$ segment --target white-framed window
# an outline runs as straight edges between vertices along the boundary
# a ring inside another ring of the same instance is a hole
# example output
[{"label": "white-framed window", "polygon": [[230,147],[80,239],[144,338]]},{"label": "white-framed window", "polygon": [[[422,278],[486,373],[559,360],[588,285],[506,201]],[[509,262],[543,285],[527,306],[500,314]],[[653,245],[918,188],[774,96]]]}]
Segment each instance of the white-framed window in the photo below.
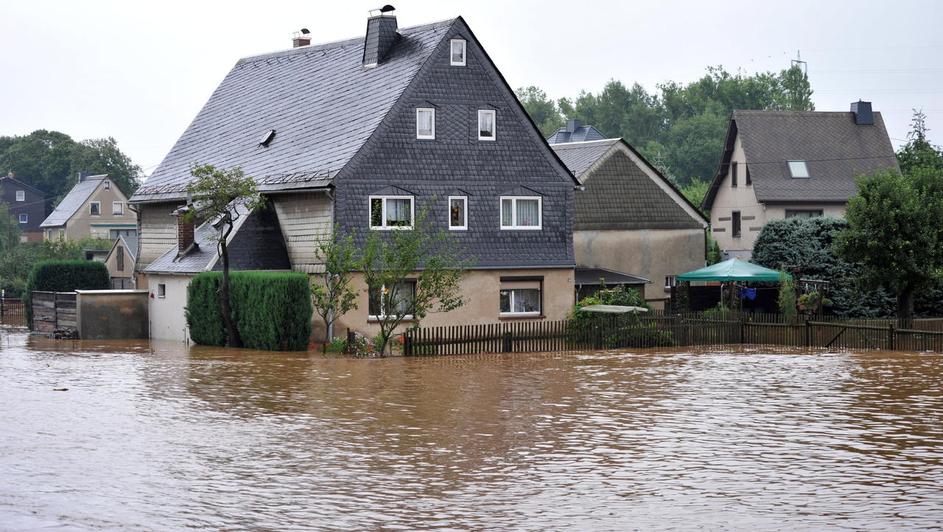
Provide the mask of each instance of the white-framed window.
[{"label": "white-framed window", "polygon": [[467,196],[448,196],[448,202],[449,230],[467,230]]},{"label": "white-framed window", "polygon": [[806,161],[802,160],[794,160],[792,161],[788,161],[789,170],[792,178],[809,178],[810,176],[807,166]]},{"label": "white-framed window", "polygon": [[16,190],[15,201],[20,202],[24,202],[25,200],[25,190]]},{"label": "white-framed window", "polygon": [[478,110],[478,140],[495,140],[496,136],[496,110]]},{"label": "white-framed window", "polygon": [[157,297],[160,298],[165,298],[166,296],[166,285],[163,283],[159,283],[157,286]]},{"label": "white-framed window", "polygon": [[665,277],[665,285],[664,287],[666,291],[670,291],[672,287],[676,286],[676,276],[672,275],[670,275]]},{"label": "white-framed window", "polygon": [[99,216],[101,213],[101,206],[99,201],[94,201],[89,203],[89,214],[93,216]]},{"label": "white-framed window", "polygon": [[451,66],[466,66],[466,52],[467,44],[464,39],[451,39],[450,44],[450,62]]},{"label": "white-framed window", "polygon": [[435,139],[435,108],[416,108],[416,139]]},{"label": "white-framed window", "polygon": [[377,230],[412,229],[414,218],[414,198],[410,196],[369,196],[369,204],[370,228]]},{"label": "white-framed window", "polygon": [[542,283],[538,281],[515,281],[513,282],[502,282],[499,295],[501,316],[541,316],[541,299]]},{"label": "white-framed window", "polygon": [[416,290],[416,280],[406,280],[389,287],[385,286],[379,287],[370,287],[368,291],[368,303],[369,319],[380,319],[390,315],[403,315],[405,319],[412,319]]},{"label": "white-framed window", "polygon": [[542,227],[542,198],[538,197],[522,196],[502,196],[500,199],[500,213],[501,229],[506,230],[540,230]]},{"label": "white-framed window", "polygon": [[20,213],[19,216],[19,223],[22,224],[27,224],[29,221],[28,214],[26,213]]},{"label": "white-framed window", "polygon": [[111,182],[110,181],[106,179],[104,182],[104,189],[106,190],[110,190],[111,186]]},{"label": "white-framed window", "polygon": [[112,209],[113,215],[119,216],[124,214],[124,202],[116,201],[112,203]]}]

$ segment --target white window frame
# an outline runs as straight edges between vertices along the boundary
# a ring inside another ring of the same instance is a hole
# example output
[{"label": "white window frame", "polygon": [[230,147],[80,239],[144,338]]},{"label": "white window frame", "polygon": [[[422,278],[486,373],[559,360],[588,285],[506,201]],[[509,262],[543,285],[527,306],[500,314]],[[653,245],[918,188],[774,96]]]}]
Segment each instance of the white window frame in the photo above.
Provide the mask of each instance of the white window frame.
[{"label": "white window frame", "polygon": [[[415,222],[415,200],[414,196],[404,195],[370,195],[368,198],[368,225],[371,230],[413,230]],[[387,220],[386,216],[387,208],[387,199],[408,199],[410,202],[410,224],[407,226],[391,226],[387,225]],[[372,204],[375,199],[382,199],[381,208],[381,226],[372,226]]]},{"label": "white window frame", "polygon": [[[119,201],[112,201],[112,214],[115,216],[124,216],[124,203]],[[116,211],[116,205],[118,208]]]},{"label": "white window frame", "polygon": [[28,224],[29,222],[28,213],[20,213],[18,219],[19,223],[22,224]]},{"label": "white window frame", "polygon": [[[90,202],[89,203],[89,215],[92,216],[101,216],[101,202],[99,201],[92,201]],[[96,214],[92,212],[92,205],[97,205],[98,207],[98,213]]]},{"label": "white window frame", "polygon": [[[416,139],[431,140],[435,139],[436,121],[436,117],[435,108],[416,108]],[[425,111],[431,112],[432,118],[431,124],[432,124],[431,130],[431,134],[427,135],[420,134],[420,122],[419,117],[421,112],[427,112]]]},{"label": "white window frame", "polygon": [[15,201],[18,202],[24,202],[25,200],[25,190],[16,190]]},{"label": "white window frame", "polygon": [[[478,109],[478,140],[483,141],[492,141],[496,140],[496,110],[488,109]],[[490,114],[492,118],[492,135],[489,137],[481,135],[482,125],[482,116]]]},{"label": "white window frame", "polygon": [[[499,316],[504,317],[536,317],[542,315],[543,287],[538,288],[499,288]],[[538,290],[538,306],[540,307],[537,311],[517,312],[512,311],[515,307],[514,292],[518,290]],[[509,300],[511,311],[505,312],[500,310],[500,292],[505,290],[509,291]]]},{"label": "white window frame", "polygon": [[158,283],[157,288],[157,298],[161,298],[162,299],[166,297],[166,284],[164,283]]},{"label": "white window frame", "polygon": [[[786,162],[790,173],[790,177],[794,179],[807,179],[811,177],[806,160],[790,160]],[[796,175],[793,168],[793,164],[801,164],[803,169],[805,170],[805,175]]]},{"label": "white window frame", "polygon": [[[467,230],[468,226],[468,200],[467,196],[448,196],[447,211],[448,230]],[[462,225],[458,226],[452,226],[451,209],[452,200],[458,200],[462,201],[463,207],[463,216]]]},{"label": "white window frame", "polygon": [[[368,320],[378,321],[387,317],[385,314],[379,314],[375,315],[369,313],[369,292],[370,288],[368,286]],[[415,299],[415,294],[418,289],[418,281],[415,279],[405,279],[401,282],[408,283],[413,283],[413,289],[414,297]],[[385,306],[383,301],[386,285],[383,285],[380,290],[380,307],[381,311]],[[405,314],[402,319],[407,321],[416,319],[413,314]]]},{"label": "white window frame", "polygon": [[[451,39],[450,42],[449,52],[450,64],[452,66],[467,66],[467,41],[464,39]],[[462,58],[461,62],[455,62],[454,57],[453,49],[456,44],[461,44],[462,50]]]},{"label": "white window frame", "polygon": [[[542,230],[542,197],[538,196],[500,196],[499,201],[499,220],[501,230]],[[538,204],[538,224],[535,226],[517,226],[517,202],[520,200],[537,200]],[[505,225],[502,217],[504,200],[512,200],[511,221],[513,225]]]}]

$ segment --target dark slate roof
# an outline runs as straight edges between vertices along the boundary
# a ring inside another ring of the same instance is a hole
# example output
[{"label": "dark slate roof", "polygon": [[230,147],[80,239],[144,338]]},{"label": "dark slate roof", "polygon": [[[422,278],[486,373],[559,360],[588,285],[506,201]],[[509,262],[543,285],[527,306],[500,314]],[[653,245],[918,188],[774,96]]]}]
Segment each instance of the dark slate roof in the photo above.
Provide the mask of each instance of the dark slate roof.
[{"label": "dark slate roof", "polygon": [[44,198],[46,194],[41,190],[32,185],[31,185],[20,180],[13,176],[7,175],[2,175],[0,178],[0,184],[5,183],[13,183],[20,187],[31,190],[38,195]]},{"label": "dark slate roof", "polygon": [[[230,267],[234,270],[290,270],[291,267],[286,247],[273,209],[265,209],[246,214],[243,209],[228,240],[230,253]],[[219,231],[210,222],[206,222],[196,229],[195,236],[197,247],[178,259],[178,249],[174,247],[145,268],[144,273],[196,274],[200,272],[221,269],[216,239]]]},{"label": "dark slate roof", "polygon": [[574,284],[578,286],[583,285],[587,285],[596,286],[604,283],[608,285],[619,285],[623,284],[632,285],[643,285],[651,282],[650,280],[643,277],[601,268],[576,267],[575,271]]},{"label": "dark slate roof", "polygon": [[55,209],[40,225],[40,227],[61,227],[87,202],[98,186],[105,179],[107,179],[107,175],[88,176],[82,181],[76,183],[66,196],[60,202]]},{"label": "dark slate roof", "polygon": [[[743,111],[735,110],[731,119],[724,152],[719,170],[704,201],[705,208],[710,209],[718,188],[726,175],[735,139],[739,133],[757,200],[764,203],[812,202],[843,203],[858,192],[853,178],[883,168],[899,169],[893,148],[880,113],[874,112],[874,125],[857,125],[852,112]],[[791,178],[787,162],[791,160],[805,160],[811,178]]]},{"label": "dark slate roof", "polygon": [[547,139],[548,143],[552,144],[574,142],[580,142],[600,140],[607,138],[597,128],[591,126],[580,126],[574,129],[571,133],[566,127],[562,127]]},{"label": "dark slate roof", "polygon": [[[256,179],[263,191],[324,187],[348,163],[374,131],[454,22],[448,21],[400,29],[398,40],[379,66],[367,69],[362,66],[363,37],[333,43],[303,47],[243,59],[238,62],[155,171],[135,193],[131,201],[184,198],[192,164],[199,162],[227,168],[237,166]],[[277,132],[268,148],[259,145],[264,134],[273,129]]]},{"label": "dark slate roof", "polygon": [[575,193],[574,230],[694,229],[703,229],[709,223],[696,207],[690,203],[678,189],[623,139],[607,139],[603,141],[557,144],[551,146],[586,188]]}]

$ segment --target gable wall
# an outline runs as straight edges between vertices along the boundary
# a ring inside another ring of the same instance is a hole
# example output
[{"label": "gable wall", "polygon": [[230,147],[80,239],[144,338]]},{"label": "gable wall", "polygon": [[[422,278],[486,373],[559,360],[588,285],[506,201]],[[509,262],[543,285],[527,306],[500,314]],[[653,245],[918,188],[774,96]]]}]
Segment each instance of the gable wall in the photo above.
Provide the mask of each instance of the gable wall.
[{"label": "gable wall", "polygon": [[[731,158],[731,163],[738,162],[738,187],[731,187],[732,163],[718,189],[710,212],[711,234],[724,252],[728,252],[733,256],[748,256],[752,250],[757,236],[767,220],[766,207],[757,201],[752,185],[746,185],[746,160],[740,136],[738,135],[734,142],[734,148]],[[741,211],[741,238],[732,238],[732,213],[735,209]]]},{"label": "gable wall", "polygon": [[156,259],[177,245],[176,219],[171,213],[183,203],[170,202],[166,203],[139,204],[139,249],[136,271],[140,271]]},{"label": "gable wall", "polygon": [[[103,180],[86,201],[67,222],[65,235],[68,240],[79,240],[90,237],[104,239],[110,239],[110,229],[133,229],[137,221],[137,215],[128,208],[127,198],[112,181],[109,189],[105,188]],[[120,215],[113,215],[113,205],[116,201],[124,203],[124,213]],[[94,216],[90,214],[90,204],[96,201],[100,202],[100,215]]]}]

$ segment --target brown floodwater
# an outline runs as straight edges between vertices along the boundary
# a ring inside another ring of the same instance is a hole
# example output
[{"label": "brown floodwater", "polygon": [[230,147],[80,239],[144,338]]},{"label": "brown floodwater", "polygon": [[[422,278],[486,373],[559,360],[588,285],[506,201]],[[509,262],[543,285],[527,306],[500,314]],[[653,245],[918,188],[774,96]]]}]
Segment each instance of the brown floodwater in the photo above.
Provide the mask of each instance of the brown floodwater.
[{"label": "brown floodwater", "polygon": [[71,342],[31,338],[17,329],[0,331],[0,529],[301,529],[452,528],[546,530],[861,528],[893,529],[943,526],[943,358],[938,355],[888,352],[836,353],[744,349],[727,352],[678,353],[658,351],[467,356],[365,360],[155,344]]}]

